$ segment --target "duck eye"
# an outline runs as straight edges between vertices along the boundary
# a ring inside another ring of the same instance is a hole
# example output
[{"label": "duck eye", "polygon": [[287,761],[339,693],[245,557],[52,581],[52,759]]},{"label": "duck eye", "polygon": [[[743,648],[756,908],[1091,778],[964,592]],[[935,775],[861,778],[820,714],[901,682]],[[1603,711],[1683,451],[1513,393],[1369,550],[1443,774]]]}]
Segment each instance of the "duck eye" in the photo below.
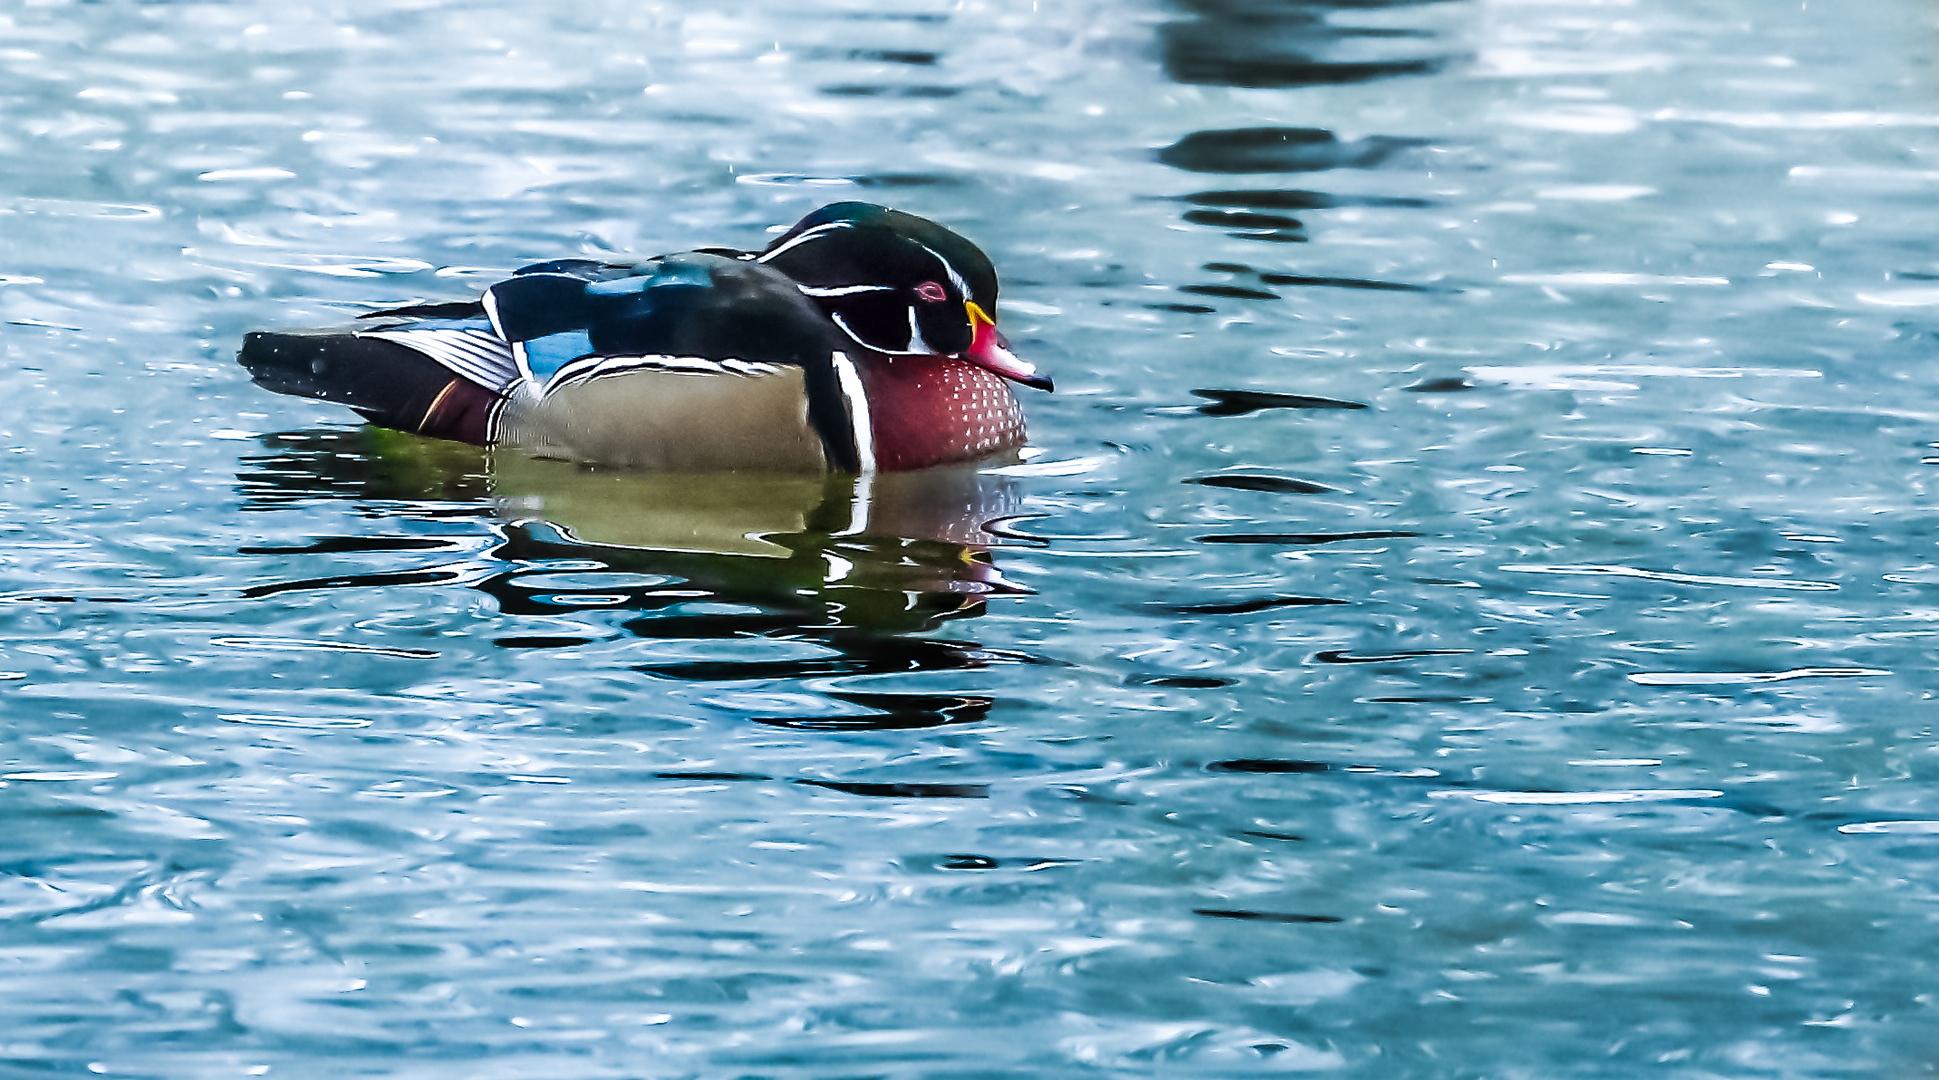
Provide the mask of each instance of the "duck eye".
[{"label": "duck eye", "polygon": [[941,284],[933,281],[926,281],[916,287],[915,294],[921,300],[932,303],[941,302],[947,299],[947,292]]}]

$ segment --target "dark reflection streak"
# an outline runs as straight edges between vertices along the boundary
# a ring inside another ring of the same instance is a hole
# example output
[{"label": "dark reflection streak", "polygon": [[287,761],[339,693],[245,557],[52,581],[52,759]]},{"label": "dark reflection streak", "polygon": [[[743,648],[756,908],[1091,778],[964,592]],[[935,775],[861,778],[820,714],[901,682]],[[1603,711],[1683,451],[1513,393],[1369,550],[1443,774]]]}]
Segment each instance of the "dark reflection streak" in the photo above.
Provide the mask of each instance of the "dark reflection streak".
[{"label": "dark reflection streak", "polygon": [[874,638],[865,636],[833,635],[799,638],[840,651],[840,656],[770,661],[689,661],[634,666],[633,670],[647,674],[690,681],[724,681],[869,675],[924,671],[971,670],[1002,664],[1069,666],[1063,662],[1005,650],[984,649],[972,642],[954,642],[931,639]]},{"label": "dark reflection streak", "polygon": [[[1398,769],[1367,765],[1346,765],[1330,762],[1296,759],[1235,759],[1208,763],[1205,767],[1207,772],[1264,775],[1306,775],[1336,773],[1412,780],[1439,779],[1440,773],[1432,768]],[[1468,781],[1446,781],[1458,786]]]},{"label": "dark reflection streak", "polygon": [[1426,293],[1459,293],[1459,289],[1366,279],[1322,276],[1309,276],[1267,272],[1260,275],[1261,282],[1278,286],[1329,287],[1383,291]]},{"label": "dark reflection streak", "polygon": [[1302,596],[1280,596],[1276,597],[1262,597],[1227,603],[1185,604],[1180,605],[1154,604],[1146,605],[1151,609],[1175,614],[1192,615],[1231,615],[1246,614],[1291,607],[1346,605],[1349,601],[1330,598]]},{"label": "dark reflection streak", "polygon": [[836,85],[819,88],[821,93],[832,96],[851,97],[891,97],[937,99],[957,96],[964,92],[962,87],[923,85],[912,86]]},{"label": "dark reflection streak", "polygon": [[1205,767],[1207,772],[1259,775],[1293,775],[1342,774],[1408,780],[1434,780],[1459,786],[1467,781],[1439,781],[1440,773],[1432,768],[1398,769],[1367,765],[1345,765],[1329,762],[1295,759],[1237,759],[1207,763]]},{"label": "dark reflection streak", "polygon": [[1325,409],[1360,410],[1369,408],[1365,403],[1314,396],[1259,391],[1198,388],[1191,391],[1195,396],[1211,399],[1209,403],[1199,407],[1200,412],[1208,415],[1231,416],[1243,415],[1266,409],[1296,409],[1319,410]]},{"label": "dark reflection streak", "polygon": [[940,58],[940,54],[932,51],[855,49],[847,52],[847,58],[852,60],[888,62],[916,66],[935,66]]},{"label": "dark reflection streak", "polygon": [[1000,858],[975,854],[964,853],[943,855],[934,861],[934,869],[945,871],[985,871],[1001,869],[1013,869],[1023,872],[1028,872],[1074,864],[1082,860],[1072,858],[1050,857],[1034,857]]},{"label": "dark reflection streak", "polygon": [[[861,796],[895,798],[958,798],[977,799],[988,798],[989,784],[853,782],[803,778],[796,778],[787,782]],[[706,771],[663,771],[651,774],[655,779],[704,782],[772,782],[777,778],[764,774]],[[977,856],[948,856],[949,859],[981,860],[988,863],[948,867],[955,869],[988,869],[997,867],[999,861]],[[1049,858],[1028,860],[1027,869],[1077,860]]]},{"label": "dark reflection streak", "polygon": [[893,693],[830,693],[831,697],[882,710],[868,714],[831,716],[755,717],[757,723],[798,730],[819,731],[908,730],[978,722],[984,719],[994,703],[994,698]]},{"label": "dark reflection streak", "polygon": [[[1238,263],[1212,262],[1204,264],[1203,269],[1211,272],[1256,276],[1262,284],[1280,286],[1331,287],[1384,291],[1427,293],[1457,293],[1463,291],[1457,288],[1345,277],[1300,275],[1271,271],[1261,272],[1250,266]],[[1264,299],[1278,299],[1276,294],[1234,285],[1189,285],[1181,287],[1181,291],[1209,295]]]},{"label": "dark reflection streak", "polygon": [[1434,74],[1448,66],[1448,57],[1401,61],[1339,62],[1298,61],[1289,59],[1174,68],[1173,79],[1182,83],[1264,88],[1324,85],[1343,85],[1401,76]]},{"label": "dark reflection streak", "polygon": [[988,798],[989,784],[878,783],[851,782],[799,779],[794,783],[824,788],[860,796],[895,798],[954,798],[977,799]]},{"label": "dark reflection streak", "polygon": [[1325,762],[1293,759],[1239,759],[1213,762],[1206,766],[1208,771],[1256,774],[1308,774],[1344,771],[1344,767]]},{"label": "dark reflection streak", "polygon": [[995,869],[1000,865],[998,860],[986,856],[959,854],[945,856],[937,862],[937,868],[945,870],[986,870]]},{"label": "dark reflection streak", "polygon": [[1189,223],[1235,229],[1298,229],[1304,226],[1300,220],[1282,215],[1242,210],[1216,209],[1212,210],[1191,210],[1183,214],[1182,218]]},{"label": "dark reflection streak", "polygon": [[861,187],[902,188],[937,186],[958,186],[963,182],[957,177],[909,173],[881,173],[883,174],[862,175],[851,177],[852,182]]},{"label": "dark reflection streak", "polygon": [[980,718],[995,703],[993,698],[971,695],[860,691],[830,691],[829,696],[865,707],[882,708],[923,709],[946,713],[960,713]]},{"label": "dark reflection streak", "polygon": [[1226,489],[1256,491],[1265,493],[1310,495],[1337,492],[1341,489],[1324,484],[1293,478],[1264,475],[1236,474],[1223,474],[1210,476],[1188,478],[1182,483]]},{"label": "dark reflection streak", "polygon": [[1148,686],[1183,689],[1215,689],[1233,685],[1238,681],[1231,678],[1209,676],[1175,675],[1129,676],[1125,681],[1126,685]]},{"label": "dark reflection streak", "polygon": [[285,554],[328,554],[428,550],[455,550],[463,546],[454,542],[430,538],[402,537],[322,537],[309,544],[288,546],[252,546],[239,548],[238,553],[248,555]]},{"label": "dark reflection streak", "polygon": [[[1358,39],[1376,39],[1432,40],[1443,36],[1436,31],[1412,28],[1392,28],[1352,26],[1335,28],[1343,35]],[[1377,2],[1369,5],[1343,4],[1339,6],[1399,6]]]},{"label": "dark reflection streak", "polygon": [[1344,43],[1432,41],[1440,35],[1433,30],[1401,27],[1371,27],[1335,24],[1329,17],[1342,7],[1394,7],[1403,5],[1379,0],[1359,0],[1346,4],[1307,0],[1175,0],[1192,17],[1165,23],[1159,30],[1161,60],[1167,76],[1177,83],[1262,88],[1350,84],[1391,77],[1428,74],[1441,70],[1456,57],[1450,54],[1381,56],[1369,59],[1341,57]]},{"label": "dark reflection streak", "polygon": [[1427,146],[1428,140],[1378,135],[1342,142],[1331,132],[1323,129],[1261,127],[1193,132],[1157,152],[1159,162],[1185,171],[1226,174],[1323,171],[1340,168],[1375,168],[1402,151]]},{"label": "dark reflection streak", "polygon": [[943,14],[896,12],[852,11],[839,13],[834,17],[852,21],[891,21],[936,24],[947,22],[951,16]]},{"label": "dark reflection streak", "polygon": [[247,598],[260,598],[290,592],[342,588],[374,588],[428,584],[459,581],[465,576],[461,571],[418,571],[353,575],[267,584],[243,589],[241,595]]},{"label": "dark reflection streak", "polygon": [[1305,546],[1359,540],[1416,537],[1423,534],[1417,532],[1394,530],[1373,530],[1369,531],[1333,533],[1216,534],[1194,537],[1194,542],[1216,544],[1251,544]]},{"label": "dark reflection streak", "polygon": [[1432,201],[1418,198],[1363,195],[1341,195],[1301,190],[1223,190],[1197,192],[1177,197],[1183,201],[1204,205],[1238,207],[1262,210],[1315,210],[1354,206],[1405,208],[1423,208],[1435,205]]},{"label": "dark reflection streak", "polygon": [[1229,299],[1272,300],[1280,299],[1278,294],[1268,291],[1232,285],[1214,284],[1193,284],[1180,287],[1179,292]]},{"label": "dark reflection streak", "polygon": [[593,643],[596,639],[585,637],[529,635],[497,638],[492,641],[494,645],[501,648],[539,649],[566,648]]},{"label": "dark reflection streak", "polygon": [[1265,839],[1298,842],[1306,841],[1305,835],[1255,830],[1243,830],[1240,835],[1255,837]]},{"label": "dark reflection streak", "polygon": [[905,713],[846,716],[796,717],[751,717],[754,722],[769,726],[801,731],[826,733],[872,731],[921,730],[972,721],[965,719],[952,719],[945,714],[910,712]]},{"label": "dark reflection streak", "polygon": [[1206,917],[1248,921],[1271,922],[1293,924],[1334,924],[1343,922],[1342,918],[1334,916],[1288,913],[1267,912],[1237,909],[1218,909],[1201,908],[1193,910],[1194,914]]},{"label": "dark reflection streak", "polygon": [[1403,650],[1390,653],[1356,655],[1343,650],[1326,650],[1315,654],[1315,661],[1327,664],[1368,664],[1393,662],[1433,656],[1470,654],[1474,650],[1462,649],[1424,649],[1420,650]]}]

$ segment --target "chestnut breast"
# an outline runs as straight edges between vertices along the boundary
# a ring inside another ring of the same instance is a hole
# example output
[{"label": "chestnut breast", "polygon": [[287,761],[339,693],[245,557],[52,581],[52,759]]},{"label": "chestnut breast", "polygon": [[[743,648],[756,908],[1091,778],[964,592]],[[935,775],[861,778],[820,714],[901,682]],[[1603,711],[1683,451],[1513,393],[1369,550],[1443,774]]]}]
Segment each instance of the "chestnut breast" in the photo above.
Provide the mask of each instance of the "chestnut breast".
[{"label": "chestnut breast", "polygon": [[901,471],[975,460],[1021,446],[1026,438],[1022,410],[1004,380],[970,363],[935,356],[891,357],[878,354],[857,362],[869,408],[877,468],[889,471]]}]

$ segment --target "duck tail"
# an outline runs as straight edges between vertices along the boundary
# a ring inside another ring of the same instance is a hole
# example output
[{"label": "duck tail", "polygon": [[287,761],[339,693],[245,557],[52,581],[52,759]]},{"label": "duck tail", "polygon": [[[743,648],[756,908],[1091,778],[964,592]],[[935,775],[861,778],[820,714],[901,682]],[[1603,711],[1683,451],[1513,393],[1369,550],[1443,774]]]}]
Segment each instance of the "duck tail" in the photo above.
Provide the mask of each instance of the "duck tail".
[{"label": "duck tail", "polygon": [[246,334],[238,359],[258,385],[275,392],[324,400],[348,406],[376,425],[427,436],[487,446],[500,395],[461,375],[429,355],[395,341],[339,331],[316,332],[257,332]]}]

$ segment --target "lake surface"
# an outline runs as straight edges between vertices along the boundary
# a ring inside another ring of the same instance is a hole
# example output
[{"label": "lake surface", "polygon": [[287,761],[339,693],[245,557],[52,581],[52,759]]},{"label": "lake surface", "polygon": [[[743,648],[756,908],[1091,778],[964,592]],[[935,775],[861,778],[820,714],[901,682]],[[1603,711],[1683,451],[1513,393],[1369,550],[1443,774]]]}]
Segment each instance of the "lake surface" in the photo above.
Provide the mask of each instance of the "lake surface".
[{"label": "lake surface", "polygon": [[[651,3],[20,3],[0,8],[0,691],[0,1072],[8,1076],[593,1077],[1914,1077],[1939,1068],[1939,550],[1939,248],[1939,24],[1927,3],[1604,0]],[[1004,277],[1003,327],[1060,389],[1026,396],[1033,446],[1024,465],[857,483],[612,474],[364,430],[347,410],[262,392],[232,360],[246,330],[332,324],[383,304],[464,298],[518,264],[557,257],[755,245],[823,201],[877,200],[948,223],[987,249]]]}]

